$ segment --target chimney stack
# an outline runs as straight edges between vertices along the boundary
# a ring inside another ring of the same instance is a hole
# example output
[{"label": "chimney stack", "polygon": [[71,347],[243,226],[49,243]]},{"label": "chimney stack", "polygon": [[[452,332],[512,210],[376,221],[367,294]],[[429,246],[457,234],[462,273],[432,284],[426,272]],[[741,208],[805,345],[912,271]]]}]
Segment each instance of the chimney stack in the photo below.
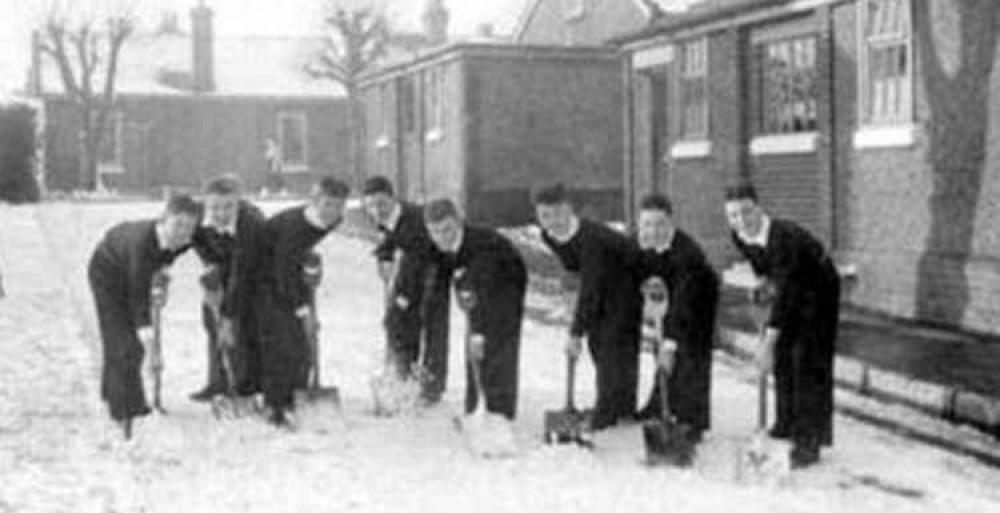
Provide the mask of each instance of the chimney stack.
[{"label": "chimney stack", "polygon": [[445,6],[443,0],[427,0],[424,11],[422,15],[422,19],[425,35],[430,43],[437,45],[447,42],[448,36],[448,28],[450,15],[448,10]]},{"label": "chimney stack", "polygon": [[205,5],[204,0],[200,0],[198,5],[191,10],[192,39],[193,89],[197,92],[211,92],[215,90],[214,64],[214,39],[212,19],[213,15],[211,8]]}]

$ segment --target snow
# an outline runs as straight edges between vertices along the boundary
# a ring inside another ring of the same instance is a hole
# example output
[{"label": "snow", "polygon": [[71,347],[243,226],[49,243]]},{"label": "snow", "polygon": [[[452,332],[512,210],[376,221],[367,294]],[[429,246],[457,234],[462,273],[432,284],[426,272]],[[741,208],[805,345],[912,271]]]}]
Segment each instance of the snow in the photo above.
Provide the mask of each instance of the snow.
[{"label": "snow", "polygon": [[[112,428],[97,395],[99,352],[93,310],[84,271],[88,255],[105,228],[120,220],[157,214],[156,203],[56,204],[0,208],[0,261],[8,296],[0,302],[0,443],[0,512],[269,512],[410,511],[683,512],[1000,511],[1000,473],[973,460],[928,447],[847,418],[836,418],[837,444],[818,467],[795,473],[784,487],[752,486],[734,480],[740,450],[752,437],[755,411],[752,373],[720,355],[714,368],[713,429],[700,450],[694,470],[643,467],[640,427],[632,424],[597,434],[593,452],[570,446],[544,446],[540,439],[543,412],[562,405],[564,327],[530,320],[524,324],[519,414],[514,426],[521,453],[515,458],[485,459],[474,456],[452,422],[465,389],[461,344],[464,324],[457,311],[453,315],[450,381],[444,404],[409,415],[386,418],[372,416],[369,380],[382,365],[381,294],[368,243],[334,234],[320,246],[326,266],[320,297],[322,359],[326,383],[340,387],[342,409],[323,403],[300,408],[300,429],[293,434],[273,429],[257,418],[215,421],[207,406],[188,401],[187,394],[203,385],[206,359],[196,280],[200,265],[192,254],[175,262],[170,300],[165,313],[164,403],[170,415],[148,417],[138,423],[136,439],[127,445]],[[578,404],[589,404],[593,397],[593,370],[585,357],[578,372]],[[650,385],[651,361],[643,360],[642,397]]]}]

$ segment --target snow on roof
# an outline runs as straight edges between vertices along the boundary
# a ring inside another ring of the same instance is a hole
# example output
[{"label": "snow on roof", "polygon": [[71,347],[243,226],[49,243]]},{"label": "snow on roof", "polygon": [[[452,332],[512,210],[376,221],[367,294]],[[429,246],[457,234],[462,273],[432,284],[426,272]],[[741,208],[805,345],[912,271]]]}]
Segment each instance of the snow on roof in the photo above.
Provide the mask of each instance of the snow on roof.
[{"label": "snow on roof", "polygon": [[[229,36],[217,35],[214,40],[215,90],[210,94],[241,96],[344,96],[343,88],[327,80],[314,79],[306,74],[304,69],[320,46],[320,38],[265,36]],[[190,36],[185,34],[166,34],[162,35],[138,35],[127,40],[121,54],[115,92],[127,94],[152,94],[175,95],[190,94],[189,82],[192,65],[192,47]],[[63,89],[57,66],[52,58],[45,56],[43,60],[43,86],[46,93],[61,93]],[[95,83],[103,83],[102,77],[96,77]]]}]

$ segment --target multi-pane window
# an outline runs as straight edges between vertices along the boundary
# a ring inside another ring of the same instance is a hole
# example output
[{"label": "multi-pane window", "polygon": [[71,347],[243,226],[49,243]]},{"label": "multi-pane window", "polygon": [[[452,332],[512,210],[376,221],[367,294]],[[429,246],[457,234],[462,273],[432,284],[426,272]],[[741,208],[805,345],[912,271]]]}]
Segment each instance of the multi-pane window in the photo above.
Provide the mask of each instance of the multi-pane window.
[{"label": "multi-pane window", "polygon": [[443,110],[444,102],[443,85],[444,71],[441,66],[434,66],[425,73],[425,80],[427,104],[428,127],[432,131],[440,131],[443,126]]},{"label": "multi-pane window", "polygon": [[708,62],[707,39],[703,38],[680,45],[680,109],[683,114],[681,118],[681,129],[682,137],[688,139],[702,139],[708,136],[708,99],[707,76]]},{"label": "multi-pane window", "polygon": [[761,110],[760,131],[764,134],[779,134],[814,131],[817,127],[817,93],[816,38],[812,36],[806,36],[770,42],[760,45],[759,52],[761,76],[760,101]]},{"label": "multi-pane window", "polygon": [[860,3],[860,19],[862,30],[862,45],[860,63],[860,102],[863,124],[889,124],[910,122],[912,115],[912,64],[911,53],[912,37],[909,0],[865,0]]},{"label": "multi-pane window", "polygon": [[286,169],[305,168],[308,162],[307,127],[306,117],[304,113],[283,113],[278,115],[278,135],[282,161]]},{"label": "multi-pane window", "polygon": [[98,150],[98,163],[105,172],[112,171],[121,171],[122,165],[124,118],[122,112],[113,112],[106,119],[103,129]]}]

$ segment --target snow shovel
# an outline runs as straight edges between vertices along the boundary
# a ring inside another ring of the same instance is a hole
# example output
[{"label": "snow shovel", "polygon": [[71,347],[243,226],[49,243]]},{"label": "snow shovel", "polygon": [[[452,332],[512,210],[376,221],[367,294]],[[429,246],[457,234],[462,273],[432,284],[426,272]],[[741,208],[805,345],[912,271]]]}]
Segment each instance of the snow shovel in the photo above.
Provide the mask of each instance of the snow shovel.
[{"label": "snow shovel", "polygon": [[544,441],[549,444],[575,444],[582,447],[593,448],[593,441],[583,432],[583,414],[574,406],[575,371],[577,361],[576,357],[567,355],[566,392],[566,403],[562,410],[546,411],[544,417]]},{"label": "snow shovel", "polygon": [[693,431],[690,425],[678,422],[670,413],[669,400],[669,372],[664,366],[660,365],[657,377],[661,407],[661,419],[651,420],[643,423],[643,437],[646,454],[646,464],[651,466],[666,465],[680,467],[688,467],[693,463],[696,447],[693,437]]},{"label": "snow shovel", "polygon": [[162,405],[162,373],[163,369],[162,356],[162,310],[166,303],[169,280],[169,275],[162,270],[154,273],[151,283],[151,295],[153,331],[153,339],[150,351],[159,357],[156,364],[151,367],[153,382],[153,409],[160,414],[167,414],[166,410]]},{"label": "snow shovel", "polygon": [[758,384],[758,422],[757,431],[746,446],[742,450],[739,463],[738,476],[741,481],[752,483],[765,483],[780,484],[786,480],[790,472],[789,448],[785,444],[770,439],[767,432],[768,386],[766,373],[761,373]]},{"label": "snow shovel", "polygon": [[[308,334],[309,352],[309,372],[305,394],[306,399],[311,402],[329,402],[338,407],[340,406],[340,398],[339,389],[334,386],[322,386],[321,381],[319,350],[319,342],[318,329]],[[316,291],[322,279],[322,260],[319,254],[313,252],[308,254],[303,265],[306,283],[309,288],[309,307],[312,318],[317,320]]]},{"label": "snow shovel", "polygon": [[470,448],[475,455],[490,458],[499,458],[512,456],[517,453],[517,446],[510,422],[504,416],[487,412],[487,401],[482,381],[482,364],[481,360],[470,357],[469,362],[475,392],[477,396],[477,405],[473,412],[465,416],[459,422],[459,427],[466,436]]}]

